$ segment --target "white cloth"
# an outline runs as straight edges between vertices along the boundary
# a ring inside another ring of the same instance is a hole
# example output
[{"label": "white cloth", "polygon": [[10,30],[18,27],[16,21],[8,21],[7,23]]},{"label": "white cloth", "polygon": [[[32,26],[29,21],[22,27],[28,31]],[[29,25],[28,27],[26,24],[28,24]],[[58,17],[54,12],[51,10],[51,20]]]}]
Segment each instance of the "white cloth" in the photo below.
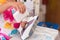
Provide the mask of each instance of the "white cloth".
[{"label": "white cloth", "polygon": [[31,40],[55,40],[58,34],[58,30],[53,29],[45,27],[37,26],[37,27],[34,32],[33,35],[28,39]]},{"label": "white cloth", "polygon": [[[56,38],[58,34],[58,30],[48,28],[44,27],[40,27],[36,26],[38,27],[34,30],[34,32],[31,37],[30,37],[25,40],[55,40],[55,38]],[[19,36],[18,38],[14,37],[15,38],[11,38],[15,40],[18,39],[19,40]],[[21,40],[21,39],[20,38],[20,40]]]}]

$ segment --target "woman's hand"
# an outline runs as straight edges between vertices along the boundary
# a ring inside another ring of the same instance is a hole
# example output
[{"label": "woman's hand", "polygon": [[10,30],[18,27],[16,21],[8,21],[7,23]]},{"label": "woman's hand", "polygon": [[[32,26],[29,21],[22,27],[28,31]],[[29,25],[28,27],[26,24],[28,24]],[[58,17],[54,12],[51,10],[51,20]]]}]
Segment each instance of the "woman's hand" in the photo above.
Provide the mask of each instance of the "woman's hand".
[{"label": "woman's hand", "polygon": [[22,13],[24,13],[26,10],[26,8],[24,4],[20,2],[9,2],[8,6],[9,5],[14,7]]}]

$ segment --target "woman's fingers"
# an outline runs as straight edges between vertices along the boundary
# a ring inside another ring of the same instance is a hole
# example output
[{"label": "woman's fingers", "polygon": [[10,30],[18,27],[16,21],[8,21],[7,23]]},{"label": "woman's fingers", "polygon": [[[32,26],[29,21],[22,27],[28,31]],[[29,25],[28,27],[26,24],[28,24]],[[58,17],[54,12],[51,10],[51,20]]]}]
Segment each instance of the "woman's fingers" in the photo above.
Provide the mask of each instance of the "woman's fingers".
[{"label": "woman's fingers", "polygon": [[17,10],[19,9],[17,3],[15,2],[7,2],[8,4],[9,5],[13,7]]},{"label": "woman's fingers", "polygon": [[26,10],[26,8],[24,4],[20,3],[19,2],[18,6],[21,13],[24,13]]},{"label": "woman's fingers", "polygon": [[18,6],[16,5],[12,6],[17,10],[19,10]]}]

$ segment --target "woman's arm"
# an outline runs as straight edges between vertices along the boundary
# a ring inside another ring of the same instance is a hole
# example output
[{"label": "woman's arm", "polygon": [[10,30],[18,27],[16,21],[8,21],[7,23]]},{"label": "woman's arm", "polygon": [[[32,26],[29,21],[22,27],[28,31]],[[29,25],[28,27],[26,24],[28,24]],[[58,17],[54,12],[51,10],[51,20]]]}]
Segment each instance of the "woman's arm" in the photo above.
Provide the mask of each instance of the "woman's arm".
[{"label": "woman's arm", "polygon": [[7,4],[9,3],[4,3],[6,4],[0,5],[0,13],[1,13],[7,9],[7,8],[11,6]]}]

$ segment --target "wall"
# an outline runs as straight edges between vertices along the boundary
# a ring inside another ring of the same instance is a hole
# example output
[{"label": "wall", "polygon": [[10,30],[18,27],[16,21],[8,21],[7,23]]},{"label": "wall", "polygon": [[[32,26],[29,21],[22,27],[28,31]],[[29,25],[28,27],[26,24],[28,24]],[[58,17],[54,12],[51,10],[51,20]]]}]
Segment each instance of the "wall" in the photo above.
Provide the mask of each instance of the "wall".
[{"label": "wall", "polygon": [[40,6],[39,15],[38,13],[39,17],[38,21],[41,22],[45,22],[45,18],[46,10],[46,5],[42,4],[42,0],[40,0]]},{"label": "wall", "polygon": [[46,21],[59,24],[60,26],[60,0],[49,0],[48,3],[47,8]]}]

